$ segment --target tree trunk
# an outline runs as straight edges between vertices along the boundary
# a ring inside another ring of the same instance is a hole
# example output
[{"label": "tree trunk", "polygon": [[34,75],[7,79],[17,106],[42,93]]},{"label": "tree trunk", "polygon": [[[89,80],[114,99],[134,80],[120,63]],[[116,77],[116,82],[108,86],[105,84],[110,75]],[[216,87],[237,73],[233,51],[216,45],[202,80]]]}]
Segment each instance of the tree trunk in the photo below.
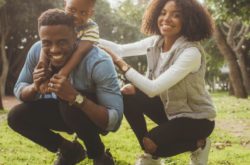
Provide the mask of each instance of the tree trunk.
[{"label": "tree trunk", "polygon": [[233,19],[228,25],[228,31],[226,36],[226,40],[228,45],[234,53],[237,59],[238,63],[241,73],[243,84],[248,95],[249,93],[250,95],[250,80],[248,76],[247,69],[247,65],[246,67],[247,61],[247,52],[244,53],[244,49],[247,37],[246,37],[250,31],[250,26],[245,25],[241,22],[239,20]]},{"label": "tree trunk", "polygon": [[0,13],[0,25],[1,23],[0,30],[0,56],[2,64],[2,72],[0,76],[1,87],[0,85],[1,90],[0,90],[2,98],[4,95],[5,97],[5,86],[8,74],[9,65],[7,57],[7,54],[5,49],[6,43],[6,39],[8,36],[9,31],[8,20],[6,10],[6,8],[2,8],[2,9]]},{"label": "tree trunk", "polygon": [[[4,109],[2,100],[1,89],[0,90],[0,111]],[[1,83],[0,81],[0,85],[1,87]]]},{"label": "tree trunk", "polygon": [[250,95],[250,77],[248,75],[246,63],[246,59],[244,55],[241,53],[238,54],[239,63],[238,61],[241,72],[243,80],[243,84],[245,88],[248,95]]},{"label": "tree trunk", "polygon": [[215,29],[215,38],[219,49],[221,53],[227,61],[228,62],[229,72],[229,76],[235,96],[239,98],[248,98],[246,90],[242,82],[243,81],[241,75],[240,69],[238,64],[237,61],[237,57],[236,57],[234,52],[233,51],[227,43],[224,35],[221,29],[220,30],[220,26],[217,26]]},{"label": "tree trunk", "polygon": [[1,50],[0,54],[1,52],[2,64],[3,64],[2,67],[2,73],[0,77],[1,87],[1,96],[5,96],[5,86],[7,78],[9,66],[7,57],[5,49],[5,38],[2,34],[1,39],[1,43],[0,43],[1,45],[0,50]]},{"label": "tree trunk", "polygon": [[234,96],[234,90],[232,86],[231,80],[229,80],[229,94],[230,96]]}]

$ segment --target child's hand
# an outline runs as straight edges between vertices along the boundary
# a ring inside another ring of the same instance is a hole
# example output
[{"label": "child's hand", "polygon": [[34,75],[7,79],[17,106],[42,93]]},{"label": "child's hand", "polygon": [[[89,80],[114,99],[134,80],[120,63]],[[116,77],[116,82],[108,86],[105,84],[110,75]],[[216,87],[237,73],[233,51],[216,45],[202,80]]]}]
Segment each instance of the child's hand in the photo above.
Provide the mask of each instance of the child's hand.
[{"label": "child's hand", "polygon": [[35,68],[33,74],[33,80],[35,87],[36,90],[39,91],[39,87],[41,84],[46,78],[45,70],[44,65],[44,63],[43,62],[39,62]]},{"label": "child's hand", "polygon": [[44,81],[44,83],[43,81],[39,87],[39,91],[42,95],[43,94],[49,93],[48,88],[49,79],[47,80]]}]

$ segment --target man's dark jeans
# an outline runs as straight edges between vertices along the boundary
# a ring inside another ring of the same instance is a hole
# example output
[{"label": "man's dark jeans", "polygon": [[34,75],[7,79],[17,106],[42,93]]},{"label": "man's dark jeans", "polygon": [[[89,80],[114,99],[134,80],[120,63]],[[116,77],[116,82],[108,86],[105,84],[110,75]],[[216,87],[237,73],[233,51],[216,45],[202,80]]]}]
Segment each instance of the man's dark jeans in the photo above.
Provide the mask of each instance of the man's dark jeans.
[{"label": "man's dark jeans", "polygon": [[42,99],[37,101],[27,102],[23,103],[16,106],[9,112],[8,117],[8,123],[11,128],[22,135],[40,145],[46,148],[52,152],[56,152],[61,143],[63,137],[59,134],[51,130],[73,133],[75,132],[79,138],[83,141],[86,147],[89,158],[95,158],[100,156],[104,151],[104,145],[101,140],[99,134],[104,132],[98,128],[80,109],[69,107],[67,103],[65,102],[53,99]]}]

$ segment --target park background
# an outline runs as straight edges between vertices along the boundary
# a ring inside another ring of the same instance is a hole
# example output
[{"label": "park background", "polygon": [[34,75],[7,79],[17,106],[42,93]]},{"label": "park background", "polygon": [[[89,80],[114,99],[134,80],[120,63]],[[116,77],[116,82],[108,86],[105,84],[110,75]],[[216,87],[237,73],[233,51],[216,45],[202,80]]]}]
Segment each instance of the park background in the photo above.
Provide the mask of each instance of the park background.
[{"label": "park background", "polygon": [[[250,101],[249,97],[250,91],[250,0],[203,0],[202,2],[210,11],[215,22],[215,30],[214,37],[208,40],[201,42],[207,53],[207,72],[206,77],[207,87],[211,94],[217,108],[218,116],[216,120],[216,128],[211,138],[213,142],[209,162],[209,164],[220,165],[250,165]],[[6,115],[11,107],[18,103],[13,97],[13,87],[25,60],[27,52],[33,43],[39,39],[37,32],[37,19],[40,14],[47,9],[56,7],[62,8],[63,4],[63,0],[0,0],[0,165],[43,165],[52,164],[55,156],[44,149],[16,134],[6,125]],[[101,37],[107,39],[120,43],[127,43],[139,40],[145,37],[140,31],[140,26],[143,12],[149,0],[97,0],[94,17],[93,18],[99,25]],[[134,136],[125,119],[120,130],[116,133],[103,138],[116,160],[118,165],[125,165],[132,164],[136,158],[141,152]],[[138,57],[125,58],[132,66],[142,73],[144,73],[147,65],[145,57],[142,56]],[[185,153],[165,160],[166,164],[177,165],[188,164],[189,153]],[[83,165],[92,164],[87,160],[79,164]],[[149,122],[151,128],[154,124]],[[70,140],[71,136],[66,135]]]}]

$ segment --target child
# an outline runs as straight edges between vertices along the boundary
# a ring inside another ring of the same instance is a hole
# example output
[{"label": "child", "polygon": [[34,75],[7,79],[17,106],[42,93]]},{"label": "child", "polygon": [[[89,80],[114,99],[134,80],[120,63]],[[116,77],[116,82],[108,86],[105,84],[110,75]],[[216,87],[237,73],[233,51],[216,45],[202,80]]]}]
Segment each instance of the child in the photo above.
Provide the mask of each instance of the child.
[{"label": "child", "polygon": [[[99,38],[99,32],[98,25],[92,20],[89,18],[93,15],[94,9],[94,7],[96,0],[64,0],[65,6],[65,12],[70,15],[72,15],[75,19],[75,28],[77,33],[77,37],[79,40],[76,50],[74,51],[72,56],[70,59],[65,65],[58,73],[59,74],[68,77],[70,73],[78,64],[84,56],[89,50],[92,46],[94,44],[98,42]],[[49,63],[47,59],[45,54],[41,51],[39,62],[39,63],[43,63],[43,67],[46,68],[44,69],[49,68]],[[40,84],[39,91],[43,94],[47,92],[47,88],[49,80],[45,80],[41,85]],[[51,77],[47,76],[47,79]]]}]

